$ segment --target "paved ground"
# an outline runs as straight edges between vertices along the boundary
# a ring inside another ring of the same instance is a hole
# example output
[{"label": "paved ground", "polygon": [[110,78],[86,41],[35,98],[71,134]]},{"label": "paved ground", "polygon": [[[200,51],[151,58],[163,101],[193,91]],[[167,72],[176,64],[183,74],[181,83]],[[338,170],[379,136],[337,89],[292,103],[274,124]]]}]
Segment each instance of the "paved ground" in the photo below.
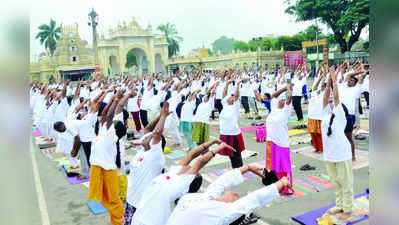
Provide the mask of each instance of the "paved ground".
[{"label": "paved ground", "polygon": [[[109,214],[95,215],[91,213],[86,204],[87,200],[88,188],[81,184],[71,185],[65,180],[65,174],[57,170],[58,163],[51,160],[42,154],[37,146],[32,141],[32,147],[37,163],[46,204],[51,225],[65,225],[69,224],[84,225],[98,225],[109,224]],[[298,198],[273,206],[260,209],[254,212],[262,218],[255,224],[269,224],[273,225],[286,224],[298,224],[290,219],[292,216],[296,216],[304,213],[330,204],[334,202],[334,195],[331,188],[317,193],[310,194],[304,197]],[[308,157],[298,153],[291,153],[291,157],[292,163],[297,166],[293,170],[294,179],[320,174],[327,174],[324,163],[321,161]],[[245,164],[265,160],[265,143],[257,143],[253,138],[255,135],[255,131],[251,131],[244,134],[246,148],[257,153],[256,156],[243,159]],[[369,166],[354,170],[354,188],[355,194],[362,193],[368,186]],[[237,191],[241,196],[262,187],[261,180],[256,178],[247,180],[242,184],[234,188],[233,191]],[[230,162],[205,167],[200,173],[206,173],[221,169],[230,167]],[[242,115],[240,119],[240,127],[250,126],[254,122],[259,123],[265,120],[249,120],[246,116]],[[368,151],[368,139],[361,141],[356,141],[357,148]],[[306,163],[316,167],[315,171],[302,171],[298,169]],[[291,146],[292,150],[305,147],[310,146],[310,142],[303,144],[295,144]],[[38,213],[38,201],[33,201],[31,206],[33,211]],[[173,160],[167,159],[167,167],[176,162]],[[31,224],[41,224],[39,216]],[[211,130],[211,136],[217,137],[218,133],[214,130]],[[136,152],[132,149],[128,149],[126,153],[132,155]],[[202,189],[210,184],[204,181]],[[357,224],[368,224],[367,220]],[[295,125],[289,125],[291,130]],[[304,134],[303,137],[310,135]]]}]

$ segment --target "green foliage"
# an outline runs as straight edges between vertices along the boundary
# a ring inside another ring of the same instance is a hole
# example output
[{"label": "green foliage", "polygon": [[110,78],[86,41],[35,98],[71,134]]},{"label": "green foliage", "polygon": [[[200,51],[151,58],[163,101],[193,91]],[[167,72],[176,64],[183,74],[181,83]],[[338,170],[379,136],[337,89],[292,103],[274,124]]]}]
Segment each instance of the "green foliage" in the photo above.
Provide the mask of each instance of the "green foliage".
[{"label": "green foliage", "polygon": [[225,36],[221,36],[221,37],[214,41],[211,45],[212,45],[212,49],[214,53],[216,53],[220,50],[221,53],[224,54],[229,54],[232,52],[233,48],[233,43],[236,41],[232,38],[228,38]]},{"label": "green foliage", "polygon": [[362,30],[364,28],[369,24],[369,0],[296,0],[295,3],[288,0],[284,1],[289,5],[285,12],[292,15],[295,15],[297,21],[309,21],[317,19],[333,30],[335,41],[339,44],[342,54],[347,50],[347,44],[343,36],[347,34],[351,34],[348,43],[349,51],[354,43],[358,41]]},{"label": "green foliage", "polygon": [[206,48],[207,51],[209,55],[210,56],[214,55],[213,54],[212,50],[208,48]]},{"label": "green foliage", "polygon": [[165,34],[168,44],[168,56],[171,57],[179,52],[180,48],[179,43],[180,42],[183,40],[182,37],[178,36],[178,33],[175,25],[168,22],[165,24],[161,24],[156,28],[160,31]]},{"label": "green foliage", "polygon": [[275,43],[274,48],[279,50],[282,46],[286,51],[292,51],[301,50],[302,48],[302,41],[305,41],[305,37],[301,34],[295,34],[297,35],[289,36],[285,35],[281,36],[278,37]]},{"label": "green foliage", "polygon": [[136,65],[137,66],[138,66],[137,62],[137,58],[133,51],[129,51],[126,56],[126,59],[125,68],[130,68]]},{"label": "green foliage", "polygon": [[264,38],[260,41],[260,45],[262,50],[266,51],[270,50],[271,47],[272,49],[273,44],[273,40],[270,38]]},{"label": "green foliage", "polygon": [[45,49],[46,49],[50,50],[50,54],[53,55],[55,51],[57,42],[58,39],[59,41],[61,31],[61,27],[56,27],[56,23],[55,21],[51,19],[49,25],[45,24],[40,25],[38,28],[40,30],[38,34],[37,34],[35,38],[40,40],[40,44],[42,45],[44,44]]},{"label": "green foliage", "polygon": [[233,43],[233,49],[236,50],[240,50],[244,52],[248,52],[249,46],[246,42],[241,41],[237,41]]}]

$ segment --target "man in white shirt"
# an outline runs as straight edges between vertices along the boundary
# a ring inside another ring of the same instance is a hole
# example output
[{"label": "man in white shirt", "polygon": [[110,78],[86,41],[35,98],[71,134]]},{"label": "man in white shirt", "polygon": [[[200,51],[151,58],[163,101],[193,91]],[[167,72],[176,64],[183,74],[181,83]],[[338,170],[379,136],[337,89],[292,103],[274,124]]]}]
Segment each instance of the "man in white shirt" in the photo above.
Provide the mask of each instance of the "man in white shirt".
[{"label": "man in white shirt", "polygon": [[141,140],[142,148],[131,161],[131,171],[128,178],[127,200],[127,204],[124,217],[123,225],[131,225],[133,215],[135,214],[136,210],[144,191],[147,189],[153,179],[160,174],[165,165],[165,160],[163,154],[163,149],[166,144],[166,142],[162,135],[166,119],[169,112],[169,104],[167,103],[162,107],[168,110],[162,110],[158,117],[149,123],[145,129],[144,133],[145,133]]},{"label": "man in white shirt", "polygon": [[[345,133],[351,145],[352,155],[352,160],[356,160],[355,153],[355,144],[352,135],[355,123],[356,123],[356,115],[355,115],[359,102],[361,91],[362,85],[367,72],[363,68],[355,72],[349,73],[344,78],[344,82],[338,85],[340,95],[339,95],[341,103],[347,107],[348,111],[347,121],[345,129]],[[354,76],[359,75],[357,74],[362,74],[359,79]]]},{"label": "man in white shirt", "polygon": [[195,225],[226,225],[230,224],[242,216],[264,206],[268,203],[279,198],[280,197],[279,192],[283,187],[288,187],[292,189],[289,180],[285,177],[273,184],[253,192],[244,197],[239,198],[238,194],[227,190],[243,182],[243,174],[249,171],[264,178],[261,172],[262,168],[258,168],[251,165],[245,165],[245,166],[235,169],[224,174],[214,182],[208,186],[204,193],[197,193],[187,194],[182,197],[169,218],[167,225],[183,225],[190,224],[190,221],[195,221]]},{"label": "man in white shirt", "polygon": [[[132,220],[132,225],[162,225],[166,224],[171,213],[170,204],[183,195],[188,191],[191,184],[201,168],[202,168],[214,157],[216,153],[225,148],[233,149],[219,140],[212,140],[196,147],[196,148],[186,154],[184,158],[180,160],[176,166],[172,166],[169,171],[154,178],[142,196]],[[197,157],[204,151],[214,144],[219,144],[219,146],[203,155],[196,161],[192,167],[189,166],[190,162]],[[155,212],[157,216],[153,216]]]}]

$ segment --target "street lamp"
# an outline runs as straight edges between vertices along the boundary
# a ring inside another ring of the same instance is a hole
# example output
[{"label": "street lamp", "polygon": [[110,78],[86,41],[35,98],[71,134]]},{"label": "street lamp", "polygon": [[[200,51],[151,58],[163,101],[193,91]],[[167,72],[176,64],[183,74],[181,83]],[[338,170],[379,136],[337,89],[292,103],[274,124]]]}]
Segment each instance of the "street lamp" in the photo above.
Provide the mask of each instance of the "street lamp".
[{"label": "street lamp", "polygon": [[89,19],[88,25],[92,27],[93,33],[93,48],[95,59],[95,63],[97,66],[98,62],[98,58],[97,43],[97,33],[96,28],[98,24],[98,14],[94,11],[93,7],[92,10],[88,15],[88,21]]}]

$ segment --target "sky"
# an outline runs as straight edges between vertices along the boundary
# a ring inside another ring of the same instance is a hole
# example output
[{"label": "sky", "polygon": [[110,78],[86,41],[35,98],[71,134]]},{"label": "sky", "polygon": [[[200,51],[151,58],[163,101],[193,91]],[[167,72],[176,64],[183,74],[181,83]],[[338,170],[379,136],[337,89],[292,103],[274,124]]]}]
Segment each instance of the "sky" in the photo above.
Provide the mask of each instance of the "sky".
[{"label": "sky", "polygon": [[[100,0],[70,0],[66,1],[40,0],[31,5],[30,18],[30,54],[33,58],[45,49],[35,37],[38,32],[38,26],[44,23],[49,25],[50,17],[59,24],[78,24],[81,38],[92,44],[91,29],[88,25],[88,14],[93,7],[99,15],[98,31],[107,35],[110,27],[115,27],[124,21],[129,24],[133,16],[144,29],[150,22],[154,32],[158,25],[168,22],[175,24],[179,34],[183,39],[180,45],[180,53],[185,55],[193,49],[204,46],[211,48],[211,43],[222,35],[239,40],[247,41],[253,37],[263,36],[271,34],[276,35],[292,35],[307,28],[313,22],[295,22],[295,18],[284,13],[286,6],[283,0],[248,0],[244,1],[234,0],[130,0],[110,0],[106,1]],[[322,27],[324,31],[328,31],[326,27]]]}]

